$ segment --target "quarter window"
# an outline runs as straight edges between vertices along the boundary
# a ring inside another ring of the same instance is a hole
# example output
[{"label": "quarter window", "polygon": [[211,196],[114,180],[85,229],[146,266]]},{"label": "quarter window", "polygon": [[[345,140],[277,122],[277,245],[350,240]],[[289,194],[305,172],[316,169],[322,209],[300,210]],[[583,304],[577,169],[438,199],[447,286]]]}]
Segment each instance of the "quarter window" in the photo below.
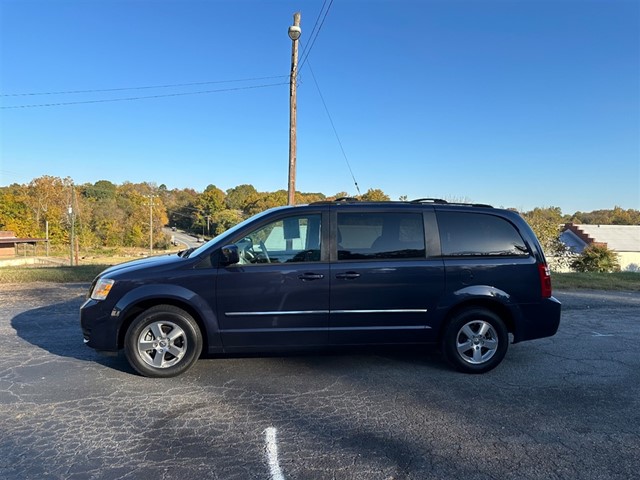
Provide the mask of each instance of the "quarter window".
[{"label": "quarter window", "polygon": [[511,223],[504,219],[493,215],[456,212],[438,212],[437,215],[442,247],[443,256],[527,256],[529,253],[525,243],[519,233]]},{"label": "quarter window", "polygon": [[337,236],[338,252],[338,260],[387,259],[425,258],[424,224],[422,215],[418,213],[338,213]]}]

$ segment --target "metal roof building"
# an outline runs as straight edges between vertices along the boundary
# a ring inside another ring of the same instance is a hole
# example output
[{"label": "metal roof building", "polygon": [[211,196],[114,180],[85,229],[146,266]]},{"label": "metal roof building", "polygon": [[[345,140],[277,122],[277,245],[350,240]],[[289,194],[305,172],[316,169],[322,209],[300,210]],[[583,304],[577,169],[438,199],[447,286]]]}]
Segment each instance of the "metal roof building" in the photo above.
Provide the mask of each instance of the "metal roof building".
[{"label": "metal roof building", "polygon": [[575,225],[570,223],[565,225],[561,238],[565,244],[571,247],[576,247],[575,251],[580,252],[588,245],[593,243],[606,244],[609,249],[618,252],[640,252],[640,225],[589,225],[585,224]]},{"label": "metal roof building", "polygon": [[595,244],[605,245],[609,249],[617,253],[622,270],[627,270],[640,271],[640,225],[601,225],[577,224],[567,223],[563,228],[560,239],[566,245],[575,253],[581,253],[588,245]]}]

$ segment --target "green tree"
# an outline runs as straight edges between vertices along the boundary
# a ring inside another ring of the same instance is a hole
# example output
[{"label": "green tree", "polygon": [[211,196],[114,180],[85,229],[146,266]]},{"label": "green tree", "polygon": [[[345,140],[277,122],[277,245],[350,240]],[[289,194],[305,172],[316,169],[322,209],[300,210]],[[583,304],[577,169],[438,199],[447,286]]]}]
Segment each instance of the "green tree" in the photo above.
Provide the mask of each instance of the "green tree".
[{"label": "green tree", "polygon": [[243,220],[243,214],[238,210],[234,210],[226,209],[215,213],[212,217],[211,220],[213,224],[213,234],[218,235],[239,223]]},{"label": "green tree", "polygon": [[126,219],[124,210],[118,207],[116,198],[102,198],[102,199],[90,201],[91,208],[90,226],[95,233],[100,246],[115,247],[123,245],[124,241]]},{"label": "green tree", "polygon": [[106,180],[101,180],[96,182],[92,185],[90,184],[86,184],[82,186],[82,194],[85,198],[89,198],[97,200],[106,199],[115,199],[117,192],[117,186],[111,182]]},{"label": "green tree", "polygon": [[205,227],[210,227],[211,219],[216,212],[222,211],[225,207],[225,193],[214,185],[209,185],[200,196],[199,194],[195,207],[193,228],[204,231]]},{"label": "green tree", "polygon": [[327,197],[327,200],[333,201],[339,198],[347,198],[351,196],[346,192],[342,191],[344,192],[339,192],[334,195]]},{"label": "green tree", "polygon": [[620,271],[620,265],[616,253],[608,248],[605,244],[599,244],[595,243],[586,247],[577,259],[571,263],[571,267],[578,272],[593,272],[608,273]]},{"label": "green tree", "polygon": [[384,193],[381,189],[370,189],[359,198],[363,201],[389,201],[390,197]]},{"label": "green tree", "polygon": [[[634,214],[634,210],[625,210],[618,206],[615,206],[611,213],[611,224],[618,225],[629,225],[638,224],[638,216]],[[640,212],[635,211],[636,214]]]},{"label": "green tree", "polygon": [[273,192],[259,192],[251,196],[248,204],[247,211],[248,215],[253,215],[274,207],[286,205],[288,201],[288,194],[286,190],[280,190]]},{"label": "green tree", "polygon": [[296,192],[295,197],[296,204],[308,204],[312,203],[326,200],[325,194],[319,193],[308,193]]},{"label": "green tree", "polygon": [[564,219],[560,207],[549,207],[547,208],[535,208],[534,210],[521,214],[525,219],[536,235],[546,255],[554,259],[553,266],[564,267],[568,266],[572,258],[570,250],[560,239]]},{"label": "green tree", "polygon": [[160,196],[165,206],[169,225],[180,229],[187,230],[191,228],[195,220],[194,216],[197,211],[196,205],[199,195],[194,189],[174,189],[170,191],[159,191]]},{"label": "green tree", "polygon": [[225,208],[225,192],[213,185],[208,185],[202,194],[199,196],[198,203],[207,214],[211,214],[217,211],[219,211]]},{"label": "green tree", "polygon": [[612,210],[597,210],[589,212],[582,212],[578,211],[571,216],[570,221],[576,224],[585,224],[618,225],[640,225],[640,211],[638,210],[630,209],[626,210],[616,205]]},{"label": "green tree", "polygon": [[116,200],[117,206],[124,215],[124,223],[123,242],[124,246],[143,247],[149,247],[149,236],[150,220],[152,220],[154,241],[163,238],[162,227],[166,225],[168,220],[165,208],[154,184],[148,183],[134,184],[126,181],[118,188]]},{"label": "green tree", "polygon": [[246,214],[252,198],[259,192],[250,184],[243,184],[227,190],[225,201],[227,208],[231,210],[239,210]]}]

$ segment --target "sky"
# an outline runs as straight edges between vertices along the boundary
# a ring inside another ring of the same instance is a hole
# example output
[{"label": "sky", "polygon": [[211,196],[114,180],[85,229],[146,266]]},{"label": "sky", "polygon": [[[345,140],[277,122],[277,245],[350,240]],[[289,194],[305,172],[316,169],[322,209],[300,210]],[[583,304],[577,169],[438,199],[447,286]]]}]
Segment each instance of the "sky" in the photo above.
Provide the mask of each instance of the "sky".
[{"label": "sky", "polygon": [[357,194],[354,177],[362,193],[379,187],[393,199],[430,197],[477,202],[525,210],[556,205],[565,213],[618,207],[640,209],[640,0],[536,0],[415,1],[315,0],[298,1],[232,0],[0,0],[0,185],[25,184],[43,175],[72,178],[76,184],[108,180],[116,184],[146,182],[201,191],[212,183],[223,190],[250,183],[260,191],[286,190],[288,175],[290,39],[286,33],[296,11],[301,13],[300,65],[297,101],[297,191]]}]

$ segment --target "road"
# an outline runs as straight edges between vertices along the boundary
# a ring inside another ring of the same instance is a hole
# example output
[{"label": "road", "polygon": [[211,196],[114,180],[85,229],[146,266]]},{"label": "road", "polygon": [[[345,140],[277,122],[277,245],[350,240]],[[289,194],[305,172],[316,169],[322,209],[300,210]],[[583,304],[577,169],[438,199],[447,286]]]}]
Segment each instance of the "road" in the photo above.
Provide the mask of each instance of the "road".
[{"label": "road", "polygon": [[564,308],[562,325],[556,337],[512,345],[503,364],[493,371],[479,376],[459,374],[449,369],[436,352],[399,352],[379,351],[301,356],[202,358],[186,375],[168,380],[146,379],[134,374],[122,357],[103,357],[83,345],[77,315],[88,285],[0,285],[0,328],[3,356],[0,366],[0,479],[260,479],[265,480],[342,479],[385,480],[461,478],[470,479],[636,479],[640,470],[640,294],[589,292],[559,292]]},{"label": "road", "polygon": [[197,238],[181,231],[174,231],[169,228],[163,228],[163,232],[177,242],[186,246],[187,248],[192,247],[197,247],[202,244],[197,242]]}]

